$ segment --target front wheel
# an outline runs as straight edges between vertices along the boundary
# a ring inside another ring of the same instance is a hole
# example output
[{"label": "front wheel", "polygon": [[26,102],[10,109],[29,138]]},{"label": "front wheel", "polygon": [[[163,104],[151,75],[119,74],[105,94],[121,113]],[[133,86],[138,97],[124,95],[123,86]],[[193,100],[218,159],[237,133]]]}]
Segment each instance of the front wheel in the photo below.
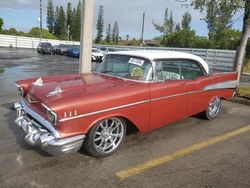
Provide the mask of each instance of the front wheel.
[{"label": "front wheel", "polygon": [[202,118],[210,120],[215,119],[218,115],[221,109],[221,99],[219,97],[215,97],[213,98],[212,98],[208,105],[207,109],[203,112],[201,114]]},{"label": "front wheel", "polygon": [[116,151],[119,148],[123,141],[125,137],[126,133],[126,123],[123,119],[115,117],[111,117],[113,118],[108,118],[100,121],[94,125],[91,129],[89,133],[85,142],[85,148],[92,156],[99,157],[105,157],[110,155]]}]

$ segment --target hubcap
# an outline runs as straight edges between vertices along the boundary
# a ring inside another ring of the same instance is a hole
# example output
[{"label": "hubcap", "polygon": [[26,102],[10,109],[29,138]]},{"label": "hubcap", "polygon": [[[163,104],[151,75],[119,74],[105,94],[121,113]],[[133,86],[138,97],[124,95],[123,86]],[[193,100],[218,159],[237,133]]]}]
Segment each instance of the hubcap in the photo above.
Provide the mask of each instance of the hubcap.
[{"label": "hubcap", "polygon": [[208,112],[210,117],[213,118],[217,116],[219,112],[220,108],[220,98],[216,97],[209,103]]},{"label": "hubcap", "polygon": [[124,135],[124,128],[123,124],[121,120],[117,118],[111,118],[102,121],[99,123],[94,134],[94,147],[101,153],[105,154],[109,153],[113,151],[118,147],[122,140]]}]

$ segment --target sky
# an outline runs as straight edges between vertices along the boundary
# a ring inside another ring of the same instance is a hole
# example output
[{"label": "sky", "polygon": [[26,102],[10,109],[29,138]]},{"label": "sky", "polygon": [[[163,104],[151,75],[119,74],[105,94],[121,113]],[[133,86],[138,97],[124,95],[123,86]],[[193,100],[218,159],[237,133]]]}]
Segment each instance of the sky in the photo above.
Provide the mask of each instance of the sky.
[{"label": "sky", "polygon": [[[152,22],[163,23],[165,9],[167,8],[173,12],[173,16],[175,23],[180,23],[182,19],[182,15],[188,10],[192,16],[191,28],[195,30],[198,35],[203,36],[207,36],[208,33],[207,26],[203,19],[205,15],[198,10],[194,10],[192,6],[188,6],[176,0],[94,0],[93,34],[95,37],[96,31],[96,24],[99,6],[103,4],[104,12],[104,33],[109,22],[112,26],[116,20],[119,25],[120,37],[121,35],[124,39],[127,34],[132,38],[140,39],[141,33],[143,12],[145,12],[145,20],[144,39],[151,39],[160,35],[160,33],[155,30]],[[39,26],[38,18],[39,16],[39,0],[0,0],[0,16],[4,21],[4,28],[7,29],[13,27],[19,30],[27,32],[33,27]],[[71,2],[73,6],[77,6],[79,0],[54,0],[54,6],[59,5],[64,6],[66,12],[66,6],[68,2]],[[243,15],[239,12],[234,18],[234,23],[233,28],[241,30],[242,26],[242,19],[238,19]],[[43,27],[46,27],[46,22],[47,0],[43,0]]]}]

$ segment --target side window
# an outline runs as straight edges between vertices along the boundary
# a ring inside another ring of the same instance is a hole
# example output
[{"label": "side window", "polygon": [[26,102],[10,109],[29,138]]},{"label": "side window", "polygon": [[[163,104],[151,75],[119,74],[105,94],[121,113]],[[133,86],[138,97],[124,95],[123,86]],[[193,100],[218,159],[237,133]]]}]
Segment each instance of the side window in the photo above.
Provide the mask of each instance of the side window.
[{"label": "side window", "polygon": [[196,79],[196,78],[204,75],[204,73],[201,68],[198,64],[192,61],[185,60],[181,60],[180,63],[182,79]]},{"label": "side window", "polygon": [[156,75],[158,80],[178,80],[182,79],[180,72],[180,68],[179,61],[177,60],[159,60],[161,61],[156,61]]}]

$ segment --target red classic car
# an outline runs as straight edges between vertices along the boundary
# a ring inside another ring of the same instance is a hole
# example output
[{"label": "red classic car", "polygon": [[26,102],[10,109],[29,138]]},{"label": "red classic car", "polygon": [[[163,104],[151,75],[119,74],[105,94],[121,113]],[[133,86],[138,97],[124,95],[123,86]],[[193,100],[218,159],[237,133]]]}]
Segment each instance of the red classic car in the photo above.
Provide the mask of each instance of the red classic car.
[{"label": "red classic car", "polygon": [[34,78],[16,81],[19,92],[22,97],[19,102],[14,104],[17,112],[16,124],[24,130],[26,142],[30,145],[37,146],[52,155],[69,154],[77,151],[83,146],[92,155],[98,157],[105,157],[115,152],[124,140],[127,128],[134,126],[139,131],[144,133],[195,114],[200,114],[207,119],[213,119],[219,114],[221,106],[221,99],[227,100],[234,96],[236,85],[237,73],[211,73],[206,62],[198,56],[179,52],[159,51],[128,51],[108,53],[96,72],[85,74],[77,74],[57,76],[50,76],[39,78]]}]

